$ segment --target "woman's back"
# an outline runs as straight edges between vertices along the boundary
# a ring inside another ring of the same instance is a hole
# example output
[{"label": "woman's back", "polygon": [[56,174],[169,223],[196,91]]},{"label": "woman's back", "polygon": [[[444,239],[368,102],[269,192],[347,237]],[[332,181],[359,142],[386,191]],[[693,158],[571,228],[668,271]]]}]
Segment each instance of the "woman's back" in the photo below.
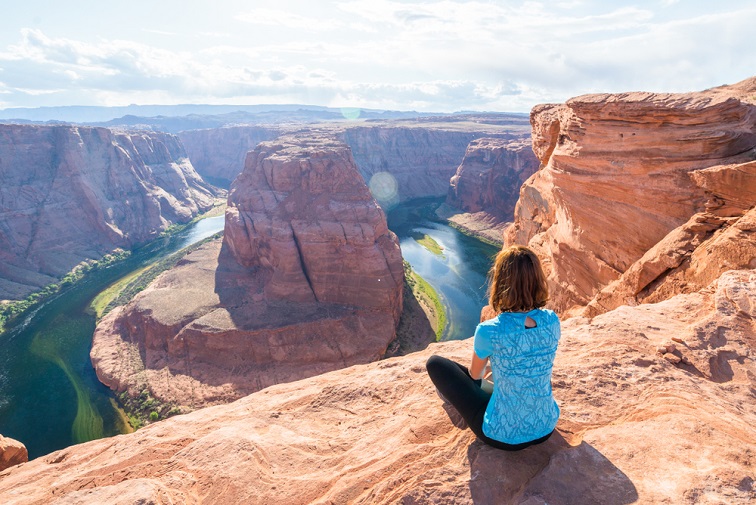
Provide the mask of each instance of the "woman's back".
[{"label": "woman's back", "polygon": [[[559,416],[559,409],[552,396],[551,381],[551,372],[560,334],[559,319],[553,311],[542,309],[536,309],[527,313],[505,312],[494,318],[479,324],[474,339],[474,351],[479,357],[489,357],[493,374],[494,390],[483,421],[483,431],[487,436],[511,444],[517,444],[538,438],[552,431]],[[535,321],[535,327],[526,327],[526,318]]]}]

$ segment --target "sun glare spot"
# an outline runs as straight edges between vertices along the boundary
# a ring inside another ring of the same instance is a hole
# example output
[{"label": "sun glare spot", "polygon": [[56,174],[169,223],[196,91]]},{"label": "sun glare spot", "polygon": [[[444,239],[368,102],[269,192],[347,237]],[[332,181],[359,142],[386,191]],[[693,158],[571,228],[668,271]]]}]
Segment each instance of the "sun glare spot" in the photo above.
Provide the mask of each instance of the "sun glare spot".
[{"label": "sun glare spot", "polygon": [[385,209],[397,204],[399,200],[398,189],[398,185],[397,181],[393,175],[387,172],[378,172],[372,176],[369,182],[369,188],[373,196]]}]

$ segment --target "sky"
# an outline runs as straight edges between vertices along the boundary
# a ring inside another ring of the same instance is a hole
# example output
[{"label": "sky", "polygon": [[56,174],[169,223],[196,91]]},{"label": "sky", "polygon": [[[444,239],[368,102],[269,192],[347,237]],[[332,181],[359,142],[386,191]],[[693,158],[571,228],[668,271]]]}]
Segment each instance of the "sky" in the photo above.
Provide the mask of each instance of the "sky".
[{"label": "sky", "polygon": [[643,0],[634,2],[595,0],[516,1],[408,0],[263,1],[245,0],[132,0],[128,2],[29,0],[5,3],[0,20],[0,108],[73,105],[186,104],[244,104],[291,103],[326,106],[445,112],[465,110],[527,112],[536,104],[560,102],[584,93],[638,91],[669,92],[694,91],[731,83],[756,75],[756,57],[752,34],[756,21],[756,1]]}]

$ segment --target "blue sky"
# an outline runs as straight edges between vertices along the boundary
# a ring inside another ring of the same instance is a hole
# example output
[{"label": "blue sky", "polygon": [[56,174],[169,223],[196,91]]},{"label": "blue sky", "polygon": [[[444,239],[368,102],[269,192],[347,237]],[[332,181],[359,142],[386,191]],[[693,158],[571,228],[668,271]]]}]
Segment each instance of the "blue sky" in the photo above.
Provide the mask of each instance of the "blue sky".
[{"label": "blue sky", "polygon": [[162,0],[119,2],[29,0],[4,4],[0,25],[0,108],[66,105],[107,105],[201,103],[224,104],[288,103],[426,111],[488,110],[527,112],[536,103],[559,102],[584,93],[634,91],[692,91],[738,81],[756,74],[756,57],[751,34],[756,22],[756,3],[749,1],[648,0],[635,2],[572,0],[546,2],[429,0],[257,1],[216,0],[211,2]]}]

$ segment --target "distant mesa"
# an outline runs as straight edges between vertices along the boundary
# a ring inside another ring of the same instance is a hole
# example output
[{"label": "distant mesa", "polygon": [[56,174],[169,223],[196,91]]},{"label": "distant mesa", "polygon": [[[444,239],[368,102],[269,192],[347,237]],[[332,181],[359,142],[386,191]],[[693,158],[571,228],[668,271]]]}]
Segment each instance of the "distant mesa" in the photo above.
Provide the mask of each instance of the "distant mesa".
[{"label": "distant mesa", "polygon": [[165,273],[124,308],[111,313],[97,326],[91,358],[102,381],[116,391],[137,394],[146,387],[157,399],[190,408],[226,402],[269,386],[380,358],[394,337],[402,306],[403,268],[397,237],[387,229],[385,215],[373,199],[358,172],[348,146],[331,138],[309,134],[260,143],[247,157],[244,171],[234,183],[229,196],[224,241],[211,243],[188,255],[177,268]]},{"label": "distant mesa", "polygon": [[149,132],[116,133],[104,128],[64,126],[0,125],[0,299],[22,299],[31,292],[56,281],[84,259],[98,259],[117,248],[127,249],[154,238],[174,223],[186,223],[199,213],[212,207],[217,190],[205,183],[195,171],[178,138],[169,134]]}]

